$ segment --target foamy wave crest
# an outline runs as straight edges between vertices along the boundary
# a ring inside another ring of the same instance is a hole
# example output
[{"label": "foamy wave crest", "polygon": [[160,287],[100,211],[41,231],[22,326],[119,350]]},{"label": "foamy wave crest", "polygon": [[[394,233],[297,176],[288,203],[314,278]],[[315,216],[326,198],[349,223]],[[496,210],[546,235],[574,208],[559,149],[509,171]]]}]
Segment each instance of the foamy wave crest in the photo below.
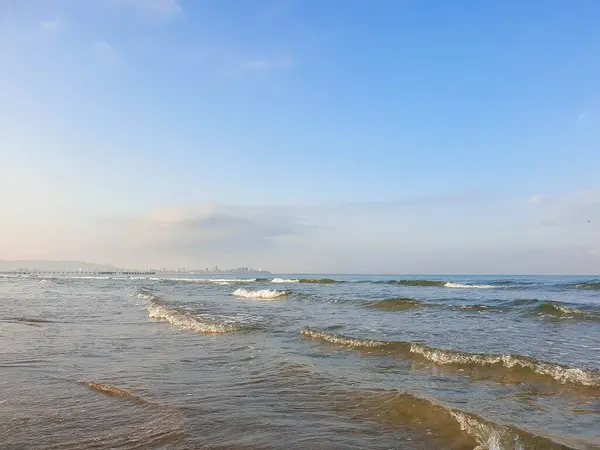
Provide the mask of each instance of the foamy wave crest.
[{"label": "foamy wave crest", "polygon": [[507,354],[478,354],[428,347],[422,344],[400,341],[385,341],[350,337],[310,328],[301,328],[300,334],[309,338],[351,348],[379,349],[403,358],[422,358],[439,365],[480,366],[499,366],[505,369],[523,369],[534,374],[550,377],[563,384],[568,384],[591,387],[600,387],[600,370],[575,368],[543,361],[521,355]]},{"label": "foamy wave crest", "polygon": [[309,338],[328,342],[333,344],[356,348],[380,348],[388,346],[391,343],[384,341],[366,339],[349,337],[342,335],[306,327],[300,330],[300,334]]},{"label": "foamy wave crest", "polygon": [[521,442],[518,434],[510,431],[507,427],[499,426],[495,426],[477,417],[458,410],[449,410],[450,414],[458,423],[462,431],[473,437],[478,445],[472,450],[505,450],[503,449],[526,450]]},{"label": "foamy wave crest", "polygon": [[595,305],[585,304],[564,303],[534,299],[519,299],[506,302],[502,305],[503,308],[518,309],[524,314],[529,315],[536,315],[543,318],[556,319],[564,319],[586,321],[600,321],[600,307]]},{"label": "foamy wave crest", "polygon": [[158,297],[148,292],[144,291],[139,291],[141,292],[138,292],[137,296],[139,299],[151,301],[156,300],[158,300]]},{"label": "foamy wave crest", "polygon": [[222,323],[213,318],[204,316],[194,316],[171,307],[159,303],[154,301],[149,305],[147,309],[150,318],[164,320],[175,326],[185,330],[193,331],[201,333],[225,333],[234,331],[239,328],[233,324],[227,323]]},{"label": "foamy wave crest", "polygon": [[586,386],[600,386],[600,371],[594,370],[586,370],[578,368],[572,368],[567,366],[540,361],[533,358],[520,355],[506,354],[474,354],[456,351],[432,348],[419,344],[411,344],[410,352],[437,364],[480,365],[501,365],[508,369],[517,368],[523,368],[540,375],[549,376],[563,384],[568,383],[576,384]]},{"label": "foamy wave crest", "polygon": [[477,285],[463,284],[450,282],[446,282],[443,287],[450,288],[475,289],[496,289],[505,287],[507,286],[499,285]]},{"label": "foamy wave crest", "polygon": [[585,282],[587,283],[583,283],[575,285],[575,288],[583,289],[596,290],[600,290],[600,282]]},{"label": "foamy wave crest", "polygon": [[252,299],[275,299],[283,297],[288,295],[288,292],[284,291],[271,290],[267,289],[254,291],[243,288],[241,288],[234,291],[231,295]]},{"label": "foamy wave crest", "polygon": [[297,279],[289,279],[275,278],[270,281],[273,283],[297,283],[301,281]]}]

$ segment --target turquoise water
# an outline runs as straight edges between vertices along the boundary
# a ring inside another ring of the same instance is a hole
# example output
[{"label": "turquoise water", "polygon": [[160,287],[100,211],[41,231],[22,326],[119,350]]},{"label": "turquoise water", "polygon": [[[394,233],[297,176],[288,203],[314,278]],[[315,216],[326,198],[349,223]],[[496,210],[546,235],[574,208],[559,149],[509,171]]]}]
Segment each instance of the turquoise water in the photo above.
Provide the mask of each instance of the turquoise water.
[{"label": "turquoise water", "polygon": [[600,278],[580,277],[304,275],[284,274],[258,280],[216,276],[180,275],[156,277],[0,277],[0,430],[5,448],[356,448],[449,449],[600,448]]}]

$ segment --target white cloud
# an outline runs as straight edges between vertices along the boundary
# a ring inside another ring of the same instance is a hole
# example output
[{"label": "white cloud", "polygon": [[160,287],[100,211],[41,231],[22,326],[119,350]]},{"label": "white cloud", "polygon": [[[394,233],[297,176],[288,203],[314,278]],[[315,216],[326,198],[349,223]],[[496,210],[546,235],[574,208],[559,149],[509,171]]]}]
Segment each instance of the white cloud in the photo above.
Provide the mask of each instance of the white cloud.
[{"label": "white cloud", "polygon": [[44,32],[53,33],[57,33],[62,25],[60,21],[58,20],[46,20],[48,21],[44,21],[40,22],[40,27]]},{"label": "white cloud", "polygon": [[114,47],[105,41],[99,41],[94,44],[94,51],[99,58],[103,61],[109,63],[114,62],[117,58],[117,53]]},{"label": "white cloud", "polygon": [[243,66],[246,70],[254,72],[267,72],[276,70],[285,69],[290,67],[294,64],[293,58],[288,56],[271,59],[251,59],[244,62]]},{"label": "white cloud", "polygon": [[584,227],[585,231],[600,237],[600,191],[596,190],[588,190],[565,196],[547,197],[539,197],[543,199],[540,224],[547,226],[553,226]]},{"label": "white cloud", "polygon": [[539,194],[535,194],[527,199],[527,202],[531,204],[538,204],[546,200],[546,197],[543,196]]},{"label": "white cloud", "polygon": [[115,0],[117,5],[123,7],[133,9],[139,14],[145,17],[155,19],[168,19],[173,18],[181,14],[183,10],[178,0]]},{"label": "white cloud", "polygon": [[591,112],[587,111],[580,114],[579,115],[577,119],[578,123],[583,124],[588,124],[592,117]]}]

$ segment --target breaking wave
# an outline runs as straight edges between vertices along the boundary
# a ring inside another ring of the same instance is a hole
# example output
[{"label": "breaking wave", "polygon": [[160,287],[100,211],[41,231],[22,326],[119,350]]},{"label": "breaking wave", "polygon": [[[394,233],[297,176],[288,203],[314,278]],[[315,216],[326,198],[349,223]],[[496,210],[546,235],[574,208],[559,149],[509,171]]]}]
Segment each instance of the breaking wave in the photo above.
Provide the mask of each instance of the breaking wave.
[{"label": "breaking wave", "polygon": [[410,298],[389,298],[382,300],[365,302],[364,305],[370,308],[389,311],[399,311],[409,309],[428,306],[427,305],[417,300]]},{"label": "breaking wave", "polygon": [[443,286],[447,288],[451,288],[472,289],[495,289],[499,288],[506,287],[506,285],[488,285],[466,284],[456,283],[450,282],[446,282]]},{"label": "breaking wave", "polygon": [[143,290],[139,292],[138,291],[137,296],[138,298],[144,300],[152,301],[159,300],[159,298],[153,294],[147,291]]},{"label": "breaking wave", "polygon": [[380,341],[376,340],[349,337],[339,334],[331,333],[316,329],[306,327],[301,329],[300,330],[300,334],[315,340],[320,340],[339,345],[356,348],[377,348],[382,349],[387,347],[391,342]]},{"label": "breaking wave", "polygon": [[411,358],[418,357],[439,365],[480,366],[495,366],[505,369],[521,369],[533,374],[549,377],[563,384],[570,384],[591,387],[600,387],[600,370],[590,369],[574,368],[563,365],[542,361],[526,356],[511,354],[480,354],[434,348],[421,344],[402,341],[384,341],[349,337],[310,328],[304,328],[300,330],[300,334],[309,338],[351,348],[378,349],[405,358]]},{"label": "breaking wave", "polygon": [[571,308],[562,304],[550,302],[546,302],[539,305],[539,306],[533,310],[538,313],[561,317],[566,316],[570,316],[583,314],[582,310]]},{"label": "breaking wave", "polygon": [[275,278],[270,281],[273,283],[297,283],[301,281],[297,279],[289,279]]},{"label": "breaking wave", "polygon": [[587,305],[579,305],[533,299],[520,299],[503,303],[502,306],[510,308],[521,309],[525,314],[534,315],[538,315],[544,317],[563,319],[596,320],[600,321],[600,308]]},{"label": "breaking wave", "polygon": [[288,295],[288,292],[284,291],[271,290],[267,289],[254,291],[243,288],[241,288],[234,291],[231,295],[252,299],[275,299],[283,297]]},{"label": "breaking wave", "polygon": [[242,327],[238,324],[224,322],[207,315],[193,315],[179,309],[162,304],[155,300],[151,302],[147,309],[150,318],[162,320],[166,321],[173,325],[185,330],[201,333],[226,333],[238,330]]},{"label": "breaking wave", "polygon": [[600,290],[600,282],[585,282],[587,283],[582,283],[574,285],[573,287],[581,289],[598,290]]}]

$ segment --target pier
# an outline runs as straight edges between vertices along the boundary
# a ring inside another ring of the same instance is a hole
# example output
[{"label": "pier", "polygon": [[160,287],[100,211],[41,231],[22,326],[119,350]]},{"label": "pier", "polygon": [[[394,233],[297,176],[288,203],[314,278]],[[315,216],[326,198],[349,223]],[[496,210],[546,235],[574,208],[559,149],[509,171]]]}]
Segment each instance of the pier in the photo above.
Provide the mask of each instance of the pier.
[{"label": "pier", "polygon": [[25,275],[48,276],[70,276],[74,275],[87,276],[112,275],[155,275],[157,272],[149,271],[0,271],[0,275]]}]

